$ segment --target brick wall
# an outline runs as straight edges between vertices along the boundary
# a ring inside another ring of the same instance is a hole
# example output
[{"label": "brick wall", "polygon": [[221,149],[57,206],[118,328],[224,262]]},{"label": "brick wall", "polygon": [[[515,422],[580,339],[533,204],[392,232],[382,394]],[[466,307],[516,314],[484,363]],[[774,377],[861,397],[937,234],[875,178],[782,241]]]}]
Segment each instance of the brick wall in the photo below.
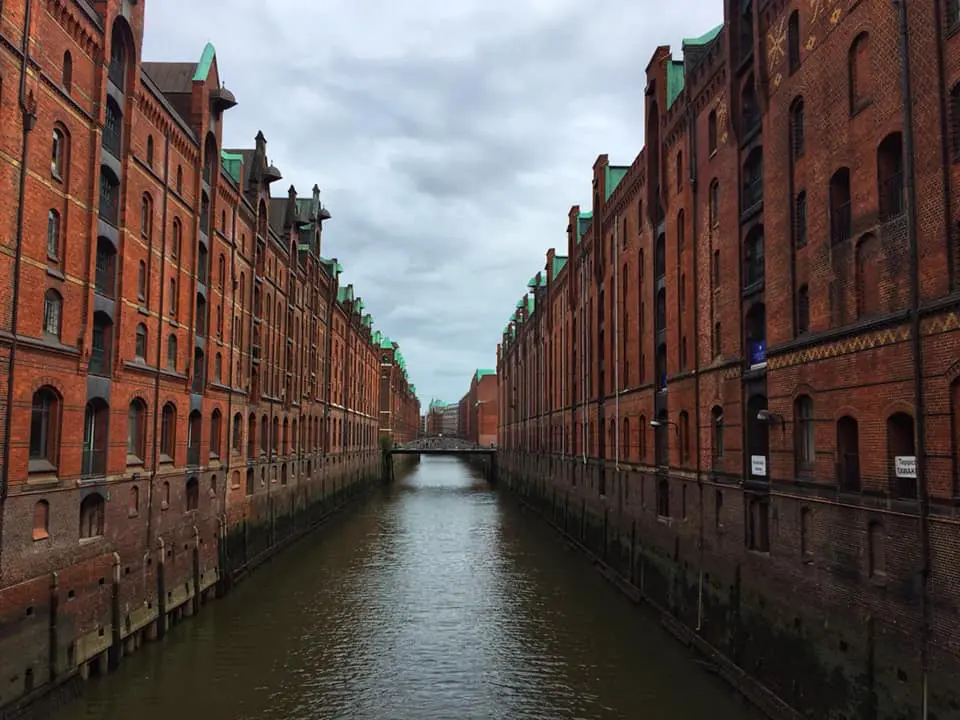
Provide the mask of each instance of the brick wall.
[{"label": "brick wall", "polygon": [[[778,697],[818,716],[892,717],[916,712],[926,682],[933,713],[947,715],[958,705],[949,677],[960,664],[957,635],[949,621],[958,606],[955,544],[949,539],[960,472],[959,307],[956,292],[956,198],[949,94],[960,79],[955,32],[936,16],[938,2],[908,4],[916,209],[911,209],[900,76],[901,43],[897,5],[863,0],[853,3],[766,3],[728,11],[723,29],[685,45],[685,64],[666,47],[656,49],[646,77],[647,144],[630,165],[616,166],[601,154],[593,167],[593,198],[571,209],[566,264],[554,274],[555,250],[547,251],[547,293],[509,325],[498,351],[501,465],[510,484],[602,551],[607,562]],[[917,343],[912,322],[911,238],[917,246]],[[919,479],[897,475],[894,456],[918,457]],[[552,358],[544,377],[536,361],[541,352]],[[545,422],[552,430],[546,447],[537,439]],[[656,260],[660,235],[663,241],[662,281]],[[666,294],[658,320],[657,292]]]}]

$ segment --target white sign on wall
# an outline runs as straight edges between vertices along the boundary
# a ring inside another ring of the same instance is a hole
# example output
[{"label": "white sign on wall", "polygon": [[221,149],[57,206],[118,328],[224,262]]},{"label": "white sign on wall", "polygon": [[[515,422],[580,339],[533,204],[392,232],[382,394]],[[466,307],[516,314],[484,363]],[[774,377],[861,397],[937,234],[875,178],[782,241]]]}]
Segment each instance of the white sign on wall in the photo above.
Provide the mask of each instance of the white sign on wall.
[{"label": "white sign on wall", "polygon": [[765,456],[755,455],[751,455],[751,469],[752,475],[765,477],[767,473],[766,460],[767,460]]},{"label": "white sign on wall", "polygon": [[916,479],[916,456],[895,456],[895,473],[897,478],[905,478]]}]

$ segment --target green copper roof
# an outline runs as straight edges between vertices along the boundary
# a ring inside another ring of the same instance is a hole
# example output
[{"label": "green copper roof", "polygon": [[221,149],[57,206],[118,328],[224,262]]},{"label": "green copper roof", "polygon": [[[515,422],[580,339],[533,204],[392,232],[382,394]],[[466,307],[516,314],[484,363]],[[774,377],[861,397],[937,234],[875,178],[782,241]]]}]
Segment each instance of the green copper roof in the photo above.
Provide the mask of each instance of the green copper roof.
[{"label": "green copper roof", "polygon": [[554,256],[553,263],[553,276],[555,279],[566,264],[569,259],[565,256]]},{"label": "green copper roof", "polygon": [[215,49],[212,43],[208,42],[203,51],[200,61],[197,66],[193,77],[193,81],[203,81],[207,79],[215,56]]},{"label": "green copper roof", "polygon": [[380,345],[382,338],[382,333],[378,330],[373,332],[371,339],[374,345]]},{"label": "green copper roof", "polygon": [[516,306],[517,309],[521,309],[524,305],[524,298],[521,298],[521,299],[517,301]]},{"label": "green copper roof", "polygon": [[392,342],[388,336],[383,335],[380,341],[380,345],[381,349],[393,349],[393,345]]},{"label": "green copper roof", "polygon": [[667,108],[671,107],[683,89],[684,85],[684,62],[672,60],[667,63]]},{"label": "green copper roof", "polygon": [[589,226],[592,219],[592,212],[587,212],[578,214],[577,233],[577,243],[579,243],[586,230]]},{"label": "green copper roof", "polygon": [[339,275],[343,272],[343,268],[336,258],[330,259],[322,257],[320,259],[320,263],[326,267],[331,276]]},{"label": "green copper roof", "polygon": [[490,375],[494,375],[496,374],[495,370],[489,369],[477,369],[475,375],[477,382],[483,377]]},{"label": "green copper roof", "polygon": [[612,166],[608,165],[605,169],[605,199],[609,199],[629,170],[629,166]]},{"label": "green copper roof", "polygon": [[236,183],[240,181],[240,172],[243,162],[243,156],[238,153],[232,153],[222,150],[221,155],[223,167]]},{"label": "green copper roof", "polygon": [[542,272],[538,272],[537,274],[528,281],[527,288],[534,289],[540,287],[546,287],[547,282],[545,277]]},{"label": "green copper roof", "polygon": [[682,42],[682,46],[700,46],[708,44],[714,40],[719,34],[723,27],[722,23],[699,37],[691,38],[684,38]]},{"label": "green copper roof", "polygon": [[362,321],[363,324],[368,327],[372,327],[373,319],[371,314],[368,313],[363,316]]},{"label": "green copper roof", "polygon": [[337,297],[337,301],[341,303],[350,302],[354,301],[354,295],[353,288],[352,284],[345,287],[338,288]]},{"label": "green copper roof", "polygon": [[532,294],[527,297],[527,310],[528,314],[533,314],[535,307],[535,298]]}]

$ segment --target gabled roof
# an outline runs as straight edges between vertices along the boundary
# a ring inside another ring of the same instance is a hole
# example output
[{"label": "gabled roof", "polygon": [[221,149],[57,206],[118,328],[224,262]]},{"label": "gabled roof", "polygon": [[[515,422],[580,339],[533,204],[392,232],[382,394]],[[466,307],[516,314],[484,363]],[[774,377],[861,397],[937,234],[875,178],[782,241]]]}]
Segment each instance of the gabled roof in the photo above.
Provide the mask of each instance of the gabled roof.
[{"label": "gabled roof", "polygon": [[607,165],[605,168],[605,201],[609,199],[629,170],[629,166],[613,166]]},{"label": "gabled roof", "polygon": [[565,256],[554,256],[553,263],[553,276],[555,279],[566,264],[569,259]]},{"label": "gabled roof", "polygon": [[189,94],[192,90],[192,84],[197,67],[197,63],[185,62],[142,62],[141,67],[145,71],[164,94]]}]

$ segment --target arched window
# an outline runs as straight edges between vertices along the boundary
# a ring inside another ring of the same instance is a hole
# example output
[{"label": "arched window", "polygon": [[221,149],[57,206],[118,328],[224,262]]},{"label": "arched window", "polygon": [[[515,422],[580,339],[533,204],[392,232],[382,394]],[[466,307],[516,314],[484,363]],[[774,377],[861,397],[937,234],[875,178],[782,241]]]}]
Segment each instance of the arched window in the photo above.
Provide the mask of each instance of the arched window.
[{"label": "arched window", "polygon": [[837,461],[838,481],[841,491],[856,492],[860,491],[859,440],[858,423],[856,419],[850,416],[842,416],[837,423]]},{"label": "arched window", "polygon": [[108,97],[106,102],[104,128],[102,132],[101,143],[102,149],[109,153],[115,158],[119,160],[121,155],[123,125],[122,112],[116,102],[112,97]]},{"label": "arched window", "polygon": [[268,419],[266,415],[261,416],[260,431],[260,446],[261,454],[265,454],[268,452],[270,439],[269,434],[269,430]]},{"label": "arched window", "polygon": [[65,168],[67,146],[66,135],[60,128],[54,128],[52,135],[51,160],[51,171],[54,177],[61,180],[65,177]]},{"label": "arched window", "polygon": [[119,220],[120,194],[120,180],[108,167],[102,166],[100,170],[99,201],[98,211],[99,217],[114,227],[118,226]]},{"label": "arched window", "polygon": [[175,334],[171,334],[168,336],[167,347],[167,369],[176,370],[177,364],[177,357],[178,351],[177,338]]},{"label": "arched window", "polygon": [[135,358],[140,361],[145,362],[147,353],[147,330],[145,324],[139,323],[136,328],[135,345]]},{"label": "arched window", "polygon": [[794,73],[799,67],[800,63],[800,42],[799,11],[794,9],[789,18],[787,30],[787,42],[788,70],[790,74]]},{"label": "arched window", "polygon": [[170,253],[172,258],[176,259],[179,257],[181,248],[182,228],[179,218],[174,218],[172,226],[172,237]]},{"label": "arched window", "polygon": [[171,317],[176,317],[178,306],[177,283],[175,278],[170,278],[169,283],[169,295],[168,312]]},{"label": "arched window", "polygon": [[64,52],[62,67],[62,85],[68,94],[72,91],[72,87],[73,66],[71,52],[68,50]]},{"label": "arched window", "polygon": [[717,128],[717,116],[715,110],[711,110],[708,116],[708,151],[710,155],[714,154],[717,150],[718,135]]},{"label": "arched window", "polygon": [[161,431],[160,446],[161,460],[168,462],[172,462],[175,456],[177,412],[173,404],[168,402],[163,407],[161,417]]},{"label": "arched window", "polygon": [[719,226],[719,183],[716,178],[711,181],[709,189],[709,217],[711,229]]},{"label": "arched window", "polygon": [[882,221],[889,221],[902,215],[905,209],[904,194],[903,153],[902,136],[898,131],[886,136],[877,148],[877,169],[879,208],[879,216]]},{"label": "arched window", "polygon": [[200,455],[202,439],[202,417],[200,411],[194,410],[188,415],[187,438],[187,450],[188,456],[187,461],[189,465],[199,465],[201,460]]},{"label": "arched window", "polygon": [[185,489],[186,511],[192,511],[197,510],[199,506],[199,483],[197,477],[192,477],[187,480]]},{"label": "arched window", "polygon": [[221,253],[218,259],[218,285],[221,291],[223,290],[225,282],[225,256]]},{"label": "arched window", "polygon": [[843,167],[835,171],[831,178],[829,185],[830,219],[831,233],[831,242],[835,244],[848,240],[852,233],[851,194],[850,173],[849,168]]},{"label": "arched window", "polygon": [[33,540],[41,540],[49,537],[49,503],[45,500],[40,500],[35,505],[34,510],[32,536]]},{"label": "arched window", "polygon": [[138,464],[143,462],[146,458],[146,405],[142,399],[136,397],[130,404],[128,411],[127,446],[128,464]]},{"label": "arched window", "polygon": [[794,211],[792,223],[794,247],[797,249],[804,247],[807,242],[806,199],[806,193],[802,189],[796,196],[794,202]]},{"label": "arched window", "polygon": [[815,463],[815,430],[812,399],[806,395],[799,395],[794,402],[794,420],[795,424],[794,447],[795,468],[797,472],[813,470]]},{"label": "arched window", "polygon": [[141,207],[141,234],[143,238],[148,240],[151,236],[153,219],[152,215],[152,201],[149,195],[145,194],[143,195]]},{"label": "arched window", "polygon": [[145,261],[141,260],[138,264],[137,286],[138,300],[145,301],[146,297],[147,281],[147,267]]},{"label": "arched window", "polygon": [[105,476],[107,469],[107,459],[110,407],[102,398],[97,397],[86,403],[84,419],[82,454],[82,475],[89,477]]},{"label": "arched window", "polygon": [[51,288],[47,290],[44,296],[43,329],[44,337],[50,340],[60,341],[62,312],[62,299],[60,295],[56,290]]},{"label": "arched window", "polygon": [[677,193],[683,188],[683,177],[684,173],[683,160],[683,152],[678,150],[676,157],[675,165],[676,187]]},{"label": "arched window", "polygon": [[871,99],[871,85],[872,81],[870,63],[869,36],[865,31],[856,37],[850,47],[848,58],[849,88],[849,95],[850,113],[854,114],[867,105]]},{"label": "arched window", "polygon": [[219,410],[215,409],[212,413],[211,418],[210,443],[210,454],[214,457],[220,457],[221,449],[222,416]]},{"label": "arched window", "polygon": [[51,208],[48,212],[47,235],[47,256],[49,260],[58,261],[60,253],[61,219],[59,213]]},{"label": "arched window", "polygon": [[723,409],[719,406],[714,406],[711,411],[712,431],[712,454],[715,465],[724,457],[724,426]]},{"label": "arched window", "polygon": [[130,487],[129,500],[129,505],[128,512],[132,517],[139,513],[140,506],[140,494],[139,487],[135,485]]},{"label": "arched window", "polygon": [[763,200],[763,149],[758,146],[753,149],[748,156],[743,169],[743,175],[742,206],[744,210],[752,208]]},{"label": "arched window", "polygon": [[681,464],[687,464],[690,459],[690,437],[689,416],[686,411],[681,411],[679,415],[678,429],[680,450],[680,460]]},{"label": "arched window", "polygon": [[790,131],[791,153],[794,159],[798,158],[804,154],[805,144],[805,129],[804,102],[802,97],[798,97],[791,103],[789,120],[790,124]]},{"label": "arched window", "polygon": [[95,538],[103,535],[105,503],[103,497],[98,493],[92,493],[85,497],[81,503],[80,510],[79,534],[81,539]]},{"label": "arched window", "polygon": [[45,386],[34,392],[32,399],[29,458],[29,468],[31,472],[54,471],[58,464],[58,449],[60,425],[60,398],[58,393],[51,388]]},{"label": "arched window", "polygon": [[154,140],[152,135],[148,135],[147,139],[146,148],[146,161],[148,166],[153,167],[154,161]]},{"label": "arched window", "polygon": [[810,314],[808,285],[804,284],[797,290],[796,301],[796,331],[799,336],[809,331],[809,324],[810,320],[809,315]]},{"label": "arched window", "polygon": [[183,173],[182,166],[178,165],[176,173],[176,191],[178,194],[182,194],[183,188]]},{"label": "arched window", "polygon": [[764,240],[764,230],[762,225],[754,225],[748,233],[744,243],[744,286],[748,287],[763,280],[765,275]]},{"label": "arched window", "polygon": [[888,417],[886,425],[889,475],[892,493],[896,497],[906,499],[917,499],[917,480],[915,466],[916,452],[913,417],[905,412],[898,412]]},{"label": "arched window", "polygon": [[[214,381],[218,383],[223,383],[222,370],[222,355],[220,352],[216,352],[214,360]],[[222,310],[222,306],[218,309]]]},{"label": "arched window", "polygon": [[239,453],[241,451],[242,439],[242,416],[240,413],[236,413],[233,418],[232,439],[232,450]]}]

